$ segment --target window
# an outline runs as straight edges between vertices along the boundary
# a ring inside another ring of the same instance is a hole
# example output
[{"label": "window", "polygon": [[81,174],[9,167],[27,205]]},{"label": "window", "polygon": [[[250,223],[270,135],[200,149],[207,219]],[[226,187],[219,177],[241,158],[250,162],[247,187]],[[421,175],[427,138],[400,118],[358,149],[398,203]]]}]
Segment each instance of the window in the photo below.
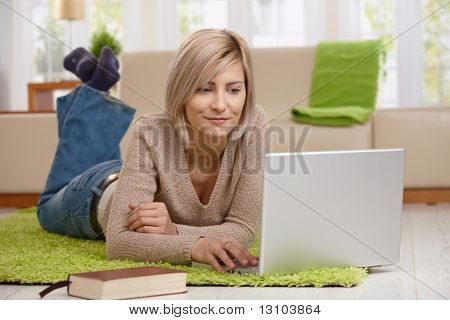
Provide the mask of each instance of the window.
[{"label": "window", "polygon": [[33,21],[45,31],[42,30],[36,27],[33,28],[34,48],[34,68],[33,72],[35,81],[41,82],[56,81],[60,80],[64,78],[64,69],[62,63],[65,50],[63,41],[65,40],[65,25],[59,21],[55,20],[52,16],[52,10],[51,10],[54,0],[39,0],[36,4],[33,11]]},{"label": "window", "polygon": [[[428,19],[423,22],[422,37],[423,75],[423,92],[422,90],[423,103],[427,105],[439,105],[450,104],[450,91],[447,89],[450,88],[450,5],[448,5],[440,10],[438,14],[431,15]],[[426,0],[422,2],[422,15],[426,16],[437,9],[447,1],[437,0]]]},{"label": "window", "polygon": [[[85,0],[85,20],[72,22],[73,47],[81,46],[89,48],[91,35],[103,25],[124,45],[124,51],[133,50],[133,45],[140,50],[174,50],[191,33],[201,28],[228,28],[241,34],[249,43],[251,47],[267,47],[316,45],[318,41],[381,38],[385,43],[447,2],[447,0],[344,0],[340,1],[316,0],[178,0]],[[450,4],[426,19],[419,25],[386,46],[386,58],[383,67],[384,76],[380,79],[378,107],[382,107],[450,104],[450,68]],[[26,19],[10,11],[3,36],[13,43],[5,49],[6,61],[11,61],[16,67],[19,63],[25,72],[6,74],[8,86],[1,91],[2,104],[15,109],[26,109],[26,84],[31,81],[53,81],[67,78],[69,73],[64,71],[61,61],[69,50],[64,44],[68,34],[67,22],[53,19],[51,10],[54,0],[14,0],[14,8],[24,15]],[[53,37],[33,25],[38,25],[53,35]],[[124,39],[124,22],[128,33]],[[3,66],[9,67],[8,62],[3,62]]]},{"label": "window", "polygon": [[123,38],[123,0],[90,0],[89,27],[89,35],[92,35],[95,31],[100,29],[103,26],[121,42],[122,42]]},{"label": "window", "polygon": [[[382,97],[381,102],[383,106],[391,106],[445,105],[450,103],[450,92],[444,88],[450,88],[450,6],[446,6],[436,12],[436,10],[446,2],[441,0],[416,0],[412,1],[396,0],[381,0],[376,3],[368,0],[361,0],[361,38],[376,36],[380,36],[385,43],[425,17],[430,16],[421,22],[418,26],[407,31],[401,38],[408,37],[407,42],[399,38],[390,43],[387,47],[387,58],[384,66],[385,78],[380,91]],[[413,18],[409,17],[414,14]]]},{"label": "window", "polygon": [[[371,39],[381,38],[385,44],[446,2],[446,0],[342,0],[345,9],[337,13],[335,4],[326,0],[307,1],[303,0],[250,0],[246,1],[232,0],[213,1],[195,0],[177,0],[180,25],[180,33],[184,39],[193,30],[206,27],[228,27],[244,36],[252,47],[292,46],[315,45],[318,41],[327,40]],[[385,47],[379,90],[378,107],[433,105],[450,104],[450,91],[444,89],[450,87],[450,4],[389,44]]]},{"label": "window", "polygon": [[252,0],[252,28],[250,44],[254,47],[292,46],[300,46],[305,44],[304,1],[292,0]]},{"label": "window", "polygon": [[187,36],[196,30],[203,28],[228,28],[243,35],[252,47],[297,46],[304,44],[304,21],[303,16],[304,8],[304,0],[300,1],[296,0],[250,0],[246,1],[236,0],[177,0],[177,12],[179,39],[179,43],[184,40]]},{"label": "window", "polygon": [[[388,43],[396,34],[395,2],[391,0],[381,0],[376,2],[368,0],[362,0],[360,4],[360,39],[370,39],[381,38],[384,43]],[[381,55],[382,68],[380,84],[378,91],[379,96],[378,100],[380,104],[375,107],[390,107],[398,105],[398,87],[397,42],[392,40],[385,48],[385,56]]]},{"label": "window", "polygon": [[196,30],[204,28],[226,28],[228,23],[227,18],[227,0],[179,0],[177,8],[178,10],[179,38],[179,44],[190,34]]}]

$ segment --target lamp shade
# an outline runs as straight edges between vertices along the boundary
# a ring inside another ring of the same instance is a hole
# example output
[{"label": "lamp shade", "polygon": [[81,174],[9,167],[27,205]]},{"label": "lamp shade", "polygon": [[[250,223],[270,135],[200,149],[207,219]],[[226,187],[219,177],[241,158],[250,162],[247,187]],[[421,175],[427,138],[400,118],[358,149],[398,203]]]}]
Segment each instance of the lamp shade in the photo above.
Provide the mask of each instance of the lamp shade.
[{"label": "lamp shade", "polygon": [[84,19],[84,0],[54,0],[53,15],[55,19],[64,20],[80,20]]}]

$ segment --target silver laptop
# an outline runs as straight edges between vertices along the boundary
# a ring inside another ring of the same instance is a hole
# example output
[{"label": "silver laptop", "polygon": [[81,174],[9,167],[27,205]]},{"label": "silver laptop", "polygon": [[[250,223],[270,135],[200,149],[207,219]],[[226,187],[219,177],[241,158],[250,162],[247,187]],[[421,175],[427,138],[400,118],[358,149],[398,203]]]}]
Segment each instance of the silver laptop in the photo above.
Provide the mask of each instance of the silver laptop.
[{"label": "silver laptop", "polygon": [[[261,275],[267,273],[294,273],[312,267],[328,266],[333,267],[354,266],[367,267],[393,264],[399,262],[401,219],[403,196],[404,165],[405,153],[404,149],[373,149],[365,150],[289,153],[272,153],[266,155],[264,177],[260,253],[258,266],[240,266],[228,272],[249,272]],[[208,265],[194,262],[193,267],[212,267]]]}]

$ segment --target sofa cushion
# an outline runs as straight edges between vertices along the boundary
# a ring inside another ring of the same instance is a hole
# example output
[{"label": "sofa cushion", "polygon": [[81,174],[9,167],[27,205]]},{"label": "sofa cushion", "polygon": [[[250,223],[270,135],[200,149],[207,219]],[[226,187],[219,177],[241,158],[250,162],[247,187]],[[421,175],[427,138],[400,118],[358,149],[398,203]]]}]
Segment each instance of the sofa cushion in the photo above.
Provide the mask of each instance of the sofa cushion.
[{"label": "sofa cushion", "polygon": [[280,117],[270,121],[267,132],[271,147],[271,152],[285,152],[314,151],[339,150],[347,150],[368,149],[372,148],[372,123],[370,121],[365,124],[339,128],[323,126],[315,126],[300,124],[290,119],[290,113],[288,112]]}]

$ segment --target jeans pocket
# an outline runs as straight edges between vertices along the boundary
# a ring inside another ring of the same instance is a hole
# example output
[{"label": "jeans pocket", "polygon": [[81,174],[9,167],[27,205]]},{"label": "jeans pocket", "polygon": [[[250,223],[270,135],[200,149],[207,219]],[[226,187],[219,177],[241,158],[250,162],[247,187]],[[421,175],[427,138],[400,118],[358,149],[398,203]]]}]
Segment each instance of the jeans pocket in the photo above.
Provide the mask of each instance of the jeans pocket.
[{"label": "jeans pocket", "polygon": [[76,229],[77,237],[88,239],[97,239],[104,233],[102,232],[96,232],[92,226],[90,218],[89,209],[87,208],[81,208],[81,209],[77,211],[73,218],[74,218],[73,225],[74,229]]},{"label": "jeans pocket", "polygon": [[87,183],[92,176],[96,173],[96,166],[94,166],[85,171],[81,176],[80,174],[78,181],[72,185],[72,189],[83,189],[85,188]]},{"label": "jeans pocket", "polygon": [[77,236],[73,227],[74,225],[73,221],[76,215],[77,215],[76,211],[71,210],[67,212],[56,217],[52,213],[51,208],[46,208],[44,212],[39,215],[39,222],[43,229],[47,230],[47,231],[63,235]]},{"label": "jeans pocket", "polygon": [[90,239],[95,239],[99,238],[102,234],[102,232],[97,232],[93,229],[91,224],[89,212],[89,208],[84,207],[80,207],[72,210],[61,216],[58,220],[54,221],[49,221],[49,219],[40,219],[41,226],[46,230],[57,234],[66,235],[77,238]]}]

